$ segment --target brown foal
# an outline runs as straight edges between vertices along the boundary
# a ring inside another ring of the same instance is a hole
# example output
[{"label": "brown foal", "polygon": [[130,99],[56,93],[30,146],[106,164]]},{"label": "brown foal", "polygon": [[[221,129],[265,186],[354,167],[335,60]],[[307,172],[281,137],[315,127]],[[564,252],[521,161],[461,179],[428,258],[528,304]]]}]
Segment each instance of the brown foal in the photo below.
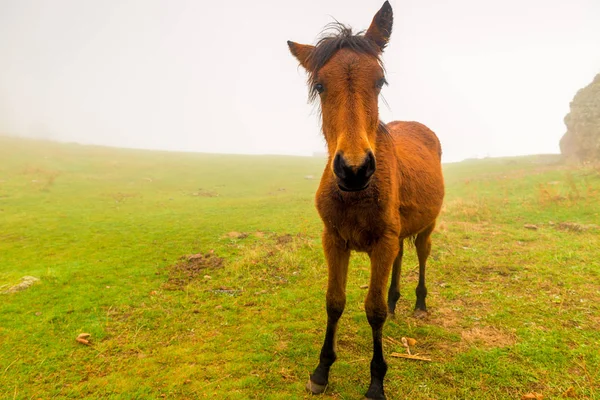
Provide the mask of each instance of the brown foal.
[{"label": "brown foal", "polygon": [[[383,383],[387,369],[382,350],[382,330],[388,312],[393,314],[400,295],[399,284],[404,239],[413,237],[419,261],[419,281],[416,291],[415,312],[426,312],[425,269],[431,246],[430,237],[443,202],[444,186],[441,168],[441,147],[438,139],[432,131],[420,123],[395,121],[386,125],[379,121],[378,99],[381,88],[386,82],[380,56],[388,42],[392,28],[393,16],[390,4],[386,1],[376,15],[366,33],[354,35],[350,29],[335,23],[336,34],[324,37],[314,46],[288,42],[290,51],[307,71],[311,99],[320,98],[323,133],[326,139],[329,157],[316,196],[316,206],[324,224],[322,241],[328,268],[328,281],[326,297],[327,327],[319,362],[306,387],[314,394],[323,393],[328,383],[329,371],[336,358],[335,345],[336,328],[346,303],[345,293],[349,260],[351,250],[366,252],[371,260],[370,284],[365,303],[366,314],[373,334],[373,357],[370,365],[371,381],[365,397],[373,399],[385,399]],[[391,271],[392,278],[386,302],[386,288]]]}]

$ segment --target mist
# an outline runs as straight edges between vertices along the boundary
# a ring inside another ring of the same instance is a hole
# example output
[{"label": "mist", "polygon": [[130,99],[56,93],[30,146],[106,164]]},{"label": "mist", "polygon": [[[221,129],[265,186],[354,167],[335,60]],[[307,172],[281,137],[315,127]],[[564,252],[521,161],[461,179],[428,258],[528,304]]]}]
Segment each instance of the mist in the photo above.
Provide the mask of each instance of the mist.
[{"label": "mist", "polygon": [[[261,2],[152,1],[6,0],[0,1],[0,134],[121,147],[223,153],[308,155],[325,150],[315,105],[308,104],[304,72],[289,53],[286,40],[313,44],[322,28],[334,18],[359,30],[366,29],[382,1],[309,0],[300,2],[265,1]],[[485,156],[507,156],[540,153],[557,153],[559,140],[565,130],[563,120],[574,94],[600,71],[600,3],[596,0],[552,1],[530,0],[507,0],[503,2],[391,0],[395,21],[390,43],[383,56],[389,84],[382,92],[387,104],[380,102],[381,120],[415,120],[426,124],[437,133],[443,145],[445,162]]]}]

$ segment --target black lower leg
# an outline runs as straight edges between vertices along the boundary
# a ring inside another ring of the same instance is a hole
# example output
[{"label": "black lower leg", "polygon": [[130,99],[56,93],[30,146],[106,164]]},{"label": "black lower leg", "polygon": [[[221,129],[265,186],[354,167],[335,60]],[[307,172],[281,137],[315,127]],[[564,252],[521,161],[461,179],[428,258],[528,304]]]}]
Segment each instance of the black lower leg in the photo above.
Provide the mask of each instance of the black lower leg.
[{"label": "black lower leg", "polygon": [[424,272],[425,274],[425,267],[423,264],[422,271],[420,274],[419,282],[415,292],[416,292],[416,297],[415,310],[427,311],[426,304],[427,289],[425,285]]},{"label": "black lower leg", "polygon": [[416,299],[415,310],[427,311],[425,299],[427,295],[427,290],[425,283],[426,262],[431,250],[431,241],[430,236],[435,225],[433,224],[422,232],[418,234],[415,245],[419,262],[419,281],[416,290]]},{"label": "black lower leg", "polygon": [[372,329],[373,343],[373,355],[370,366],[371,380],[366,396],[368,399],[385,399],[384,388],[384,380],[387,370],[387,365],[383,356],[382,341],[382,330],[388,314],[388,308],[385,303],[385,290],[392,265],[399,252],[397,238],[387,237],[377,245],[369,255],[371,259],[371,276],[369,289],[365,303],[365,309],[368,321]]},{"label": "black lower leg", "polygon": [[328,382],[329,373],[331,366],[335,361],[337,357],[335,351],[335,338],[338,321],[342,314],[343,309],[332,309],[328,307],[328,319],[325,339],[320,354],[320,359],[318,365],[310,377],[311,382],[321,386],[326,386]]},{"label": "black lower leg", "polygon": [[400,287],[401,265],[403,253],[403,242],[401,239],[400,244],[400,249],[398,254],[393,264],[390,287],[389,286],[388,297],[387,301],[388,303],[388,312],[394,315],[397,302],[400,297]]},{"label": "black lower leg", "polygon": [[370,385],[365,397],[369,399],[386,399],[383,383],[388,367],[383,355],[382,344],[382,331],[383,323],[380,328],[373,328],[373,357],[370,364],[371,380]]}]

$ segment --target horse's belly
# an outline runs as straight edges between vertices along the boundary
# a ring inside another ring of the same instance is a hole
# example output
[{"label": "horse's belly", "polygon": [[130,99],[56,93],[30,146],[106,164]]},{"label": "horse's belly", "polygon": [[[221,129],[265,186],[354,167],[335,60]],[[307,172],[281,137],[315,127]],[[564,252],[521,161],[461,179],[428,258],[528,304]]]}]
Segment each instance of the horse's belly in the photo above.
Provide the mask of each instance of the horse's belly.
[{"label": "horse's belly", "polygon": [[439,199],[438,201],[429,200],[427,205],[406,203],[401,204],[399,211],[401,224],[400,238],[404,238],[416,235],[435,222],[441,210],[443,195],[435,197]]},{"label": "horse's belly", "polygon": [[436,220],[438,213],[431,213],[427,215],[424,215],[417,210],[413,211],[401,208],[401,227],[400,238],[404,238],[416,235],[432,224]]}]

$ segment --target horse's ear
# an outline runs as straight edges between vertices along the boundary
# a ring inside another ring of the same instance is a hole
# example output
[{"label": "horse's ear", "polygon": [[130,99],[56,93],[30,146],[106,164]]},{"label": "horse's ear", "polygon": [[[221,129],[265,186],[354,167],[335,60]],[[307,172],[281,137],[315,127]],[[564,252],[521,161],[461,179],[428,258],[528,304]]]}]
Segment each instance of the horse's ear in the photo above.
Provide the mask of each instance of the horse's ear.
[{"label": "horse's ear", "polygon": [[305,45],[297,43],[291,41],[287,41],[290,51],[294,57],[296,57],[299,62],[305,69],[310,70],[310,58],[315,48],[314,46],[310,45]]},{"label": "horse's ear", "polygon": [[380,51],[383,51],[389,40],[392,31],[393,19],[393,15],[392,8],[388,0],[383,5],[373,18],[372,22],[365,35],[365,37],[371,40],[379,47]]}]

